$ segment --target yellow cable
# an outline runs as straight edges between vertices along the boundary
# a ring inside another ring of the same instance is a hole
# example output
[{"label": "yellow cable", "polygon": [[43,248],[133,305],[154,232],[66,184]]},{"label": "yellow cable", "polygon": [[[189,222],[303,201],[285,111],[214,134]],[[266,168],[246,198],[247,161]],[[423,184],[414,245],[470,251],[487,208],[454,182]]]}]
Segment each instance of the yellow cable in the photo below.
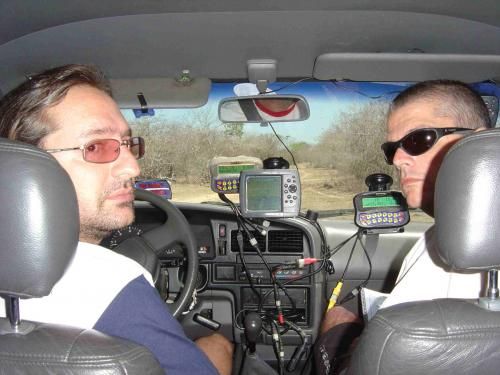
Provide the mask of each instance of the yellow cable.
[{"label": "yellow cable", "polygon": [[331,310],[335,305],[338,297],[340,294],[341,288],[342,290],[343,282],[339,280],[336,286],[332,292],[327,309],[327,311]]}]

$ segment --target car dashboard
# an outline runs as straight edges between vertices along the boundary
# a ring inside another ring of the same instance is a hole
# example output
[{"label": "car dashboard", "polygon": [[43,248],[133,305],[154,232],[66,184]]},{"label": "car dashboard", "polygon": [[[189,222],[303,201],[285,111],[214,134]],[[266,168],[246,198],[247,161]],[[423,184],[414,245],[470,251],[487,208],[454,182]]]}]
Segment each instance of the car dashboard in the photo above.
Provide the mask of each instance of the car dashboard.
[{"label": "car dashboard", "polygon": [[[200,264],[198,271],[196,301],[183,315],[181,322],[187,335],[193,339],[212,333],[214,329],[236,343],[244,342],[243,318],[249,312],[258,310],[263,317],[263,327],[257,347],[260,357],[270,363],[276,360],[272,347],[272,334],[265,317],[276,319],[273,285],[267,268],[285,264],[295,264],[298,259],[309,258],[321,259],[322,239],[317,224],[303,217],[269,220],[266,236],[254,230],[261,256],[251,246],[246,235],[243,236],[243,261],[241,257],[237,238],[238,222],[230,207],[208,204],[175,203],[186,218],[196,238]],[[315,341],[324,305],[325,276],[323,272],[311,272],[319,268],[318,264],[299,268],[277,270],[274,274],[279,283],[286,286],[277,291],[284,317],[292,322],[299,328],[310,343]],[[146,232],[167,220],[163,212],[148,203],[136,201],[136,220],[133,225]],[[158,255],[163,268],[170,276],[175,275],[179,266],[182,272],[182,256],[178,248],[163,249]],[[281,336],[287,358],[301,342],[301,336],[292,330],[285,330]]]}]

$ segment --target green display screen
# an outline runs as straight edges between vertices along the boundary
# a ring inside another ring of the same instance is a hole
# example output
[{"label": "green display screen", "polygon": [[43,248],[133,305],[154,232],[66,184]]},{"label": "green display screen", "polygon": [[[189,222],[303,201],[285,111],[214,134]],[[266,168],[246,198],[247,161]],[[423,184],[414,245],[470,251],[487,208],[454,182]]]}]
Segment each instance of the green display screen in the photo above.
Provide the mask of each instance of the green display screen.
[{"label": "green display screen", "polygon": [[266,212],[281,211],[282,207],[282,195],[281,197],[282,185],[281,176],[249,176],[246,181],[247,197],[247,209],[251,211],[261,211]]},{"label": "green display screen", "polygon": [[392,196],[384,196],[382,197],[366,197],[362,198],[361,202],[363,208],[369,208],[390,207],[396,207],[400,205],[398,201]]},{"label": "green display screen", "polygon": [[256,165],[250,164],[236,164],[232,165],[221,165],[217,166],[218,174],[239,174],[241,171],[254,169]]}]

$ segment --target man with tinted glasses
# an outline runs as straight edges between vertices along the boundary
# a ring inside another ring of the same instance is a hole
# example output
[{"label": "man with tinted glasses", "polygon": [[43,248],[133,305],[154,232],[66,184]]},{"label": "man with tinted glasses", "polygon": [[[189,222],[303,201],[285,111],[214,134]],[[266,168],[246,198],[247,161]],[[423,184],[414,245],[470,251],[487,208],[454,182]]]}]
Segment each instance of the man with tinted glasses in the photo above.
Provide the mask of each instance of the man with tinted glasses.
[{"label": "man with tinted glasses", "polygon": [[[409,207],[420,208],[430,216],[434,217],[434,193],[437,174],[444,157],[449,148],[466,134],[490,127],[488,111],[481,97],[466,85],[458,81],[438,80],[419,83],[402,92],[393,102],[389,111],[387,124],[388,128],[387,141],[382,146],[387,162],[394,165],[399,172],[401,189],[407,200]],[[478,298],[482,285],[478,274],[459,274],[449,272],[435,254],[434,246],[434,231],[432,226],[409,252],[404,261],[394,289],[384,302],[381,308],[404,302],[438,298]]]},{"label": "man with tinted glasses", "polygon": [[[457,81],[438,80],[422,82],[410,87],[398,95],[391,104],[387,120],[387,142],[382,147],[387,163],[395,166],[399,173],[401,189],[407,200],[409,207],[420,208],[430,216],[434,216],[434,189],[438,170],[446,153],[452,145],[465,135],[474,131],[490,127],[490,121],[487,109],[481,97],[466,85]],[[405,258],[395,286],[380,308],[405,302],[441,298],[477,298],[481,290],[480,274],[463,274],[451,273],[439,262],[434,251],[434,232],[432,226],[414,246]],[[353,340],[362,330],[361,319],[340,305],[326,313],[321,329],[323,334],[318,341],[316,347],[316,364],[320,374],[334,373],[346,364],[345,357]]]},{"label": "man with tinted glasses", "polygon": [[[34,76],[6,95],[0,102],[0,136],[36,145],[52,154],[69,174],[76,189],[80,215],[80,240],[76,254],[69,269],[47,297],[20,301],[24,319],[72,325],[84,328],[93,328],[108,334],[125,338],[148,347],[169,374],[217,374],[229,374],[231,370],[232,345],[221,335],[204,338],[198,343],[208,357],[184,335],[181,327],[171,314],[153,286],[151,275],[136,262],[97,245],[111,231],[129,225],[134,219],[132,180],[140,174],[137,160],[144,155],[145,146],[142,138],[132,136],[129,127],[112,97],[108,81],[94,68],[81,65],[69,65],[49,70]],[[0,303],[0,316],[5,314]]]}]

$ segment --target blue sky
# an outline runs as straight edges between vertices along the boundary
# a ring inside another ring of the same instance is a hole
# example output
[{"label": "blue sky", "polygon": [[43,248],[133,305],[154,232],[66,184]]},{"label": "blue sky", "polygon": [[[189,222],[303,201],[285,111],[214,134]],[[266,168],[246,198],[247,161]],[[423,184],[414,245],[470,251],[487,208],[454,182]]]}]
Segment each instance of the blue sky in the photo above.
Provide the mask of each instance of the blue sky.
[{"label": "blue sky", "polygon": [[[284,94],[296,94],[303,95],[308,101],[311,114],[309,119],[305,121],[273,124],[278,133],[293,142],[302,141],[313,143],[317,141],[322,132],[329,128],[333,121],[339,118],[341,113],[349,110],[352,106],[374,101],[391,101],[407,84],[399,84],[352,82],[343,82],[317,81],[315,82],[301,82],[293,84],[280,82],[271,84],[269,88]],[[156,110],[155,117],[159,119],[164,118],[172,121],[189,121],[189,117],[197,111],[206,111],[208,107],[216,120],[218,103],[222,98],[234,96],[233,83],[213,83],[207,105],[198,109],[170,109]],[[268,127],[263,127],[255,123],[245,125],[245,132],[257,134],[271,134],[272,130]],[[477,85],[484,94],[499,92],[499,88],[486,84]],[[131,110],[124,111],[126,119],[131,122],[135,119]]]}]

